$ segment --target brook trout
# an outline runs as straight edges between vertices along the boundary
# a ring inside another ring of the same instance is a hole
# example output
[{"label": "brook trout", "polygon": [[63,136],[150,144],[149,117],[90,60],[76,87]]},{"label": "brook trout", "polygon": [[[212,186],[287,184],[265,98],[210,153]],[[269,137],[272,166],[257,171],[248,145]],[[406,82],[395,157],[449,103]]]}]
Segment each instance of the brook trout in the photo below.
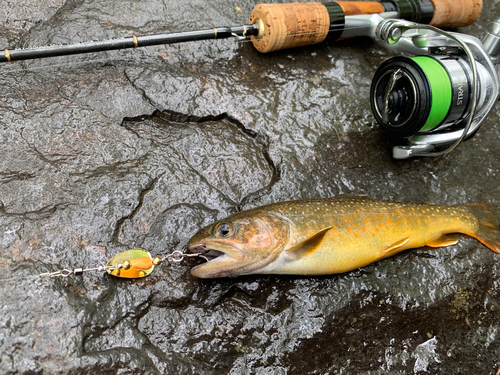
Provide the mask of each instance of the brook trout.
[{"label": "brook trout", "polygon": [[194,267],[191,272],[194,276],[202,278],[232,277],[253,274],[321,275],[346,272],[396,254],[407,249],[425,246],[435,247],[448,246],[458,242],[458,238],[450,233],[461,233],[474,237],[495,252],[500,253],[500,212],[495,205],[485,204],[447,206],[390,202],[365,199],[320,199],[277,203],[238,213],[202,229],[192,237],[187,246],[191,252],[204,254],[211,261]]}]

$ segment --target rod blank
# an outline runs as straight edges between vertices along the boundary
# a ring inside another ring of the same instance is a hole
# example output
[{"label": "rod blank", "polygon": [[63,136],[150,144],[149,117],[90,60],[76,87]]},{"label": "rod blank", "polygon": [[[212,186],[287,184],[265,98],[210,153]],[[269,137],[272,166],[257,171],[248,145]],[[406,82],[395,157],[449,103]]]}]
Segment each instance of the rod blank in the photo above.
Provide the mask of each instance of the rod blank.
[{"label": "rod blank", "polygon": [[0,62],[7,62],[50,57],[106,51],[166,44],[170,44],[193,41],[213,39],[221,39],[233,37],[244,37],[257,34],[258,30],[258,25],[255,24],[227,27],[214,27],[216,28],[184,32],[180,32],[143,36],[138,37],[134,36],[103,41],[97,41],[81,43],[69,45],[57,45],[33,48],[9,50],[5,49],[0,55]]}]

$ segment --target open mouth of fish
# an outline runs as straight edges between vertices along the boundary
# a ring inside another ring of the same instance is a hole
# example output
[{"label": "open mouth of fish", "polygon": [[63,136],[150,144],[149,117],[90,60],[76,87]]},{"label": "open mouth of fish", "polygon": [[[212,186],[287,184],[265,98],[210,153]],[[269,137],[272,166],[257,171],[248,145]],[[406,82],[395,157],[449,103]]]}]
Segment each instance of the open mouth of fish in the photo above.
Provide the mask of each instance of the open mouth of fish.
[{"label": "open mouth of fish", "polygon": [[191,274],[197,277],[204,278],[226,277],[235,276],[234,272],[247,264],[245,253],[235,246],[215,241],[198,241],[190,245],[188,243],[188,248],[190,252],[204,258],[204,259],[208,261],[197,265],[191,269]]},{"label": "open mouth of fish", "polygon": [[198,254],[199,256],[204,258],[209,262],[225,255],[227,256],[228,255],[223,252],[218,250],[212,249],[204,245],[199,244],[191,247],[189,247],[190,252],[194,254]]}]

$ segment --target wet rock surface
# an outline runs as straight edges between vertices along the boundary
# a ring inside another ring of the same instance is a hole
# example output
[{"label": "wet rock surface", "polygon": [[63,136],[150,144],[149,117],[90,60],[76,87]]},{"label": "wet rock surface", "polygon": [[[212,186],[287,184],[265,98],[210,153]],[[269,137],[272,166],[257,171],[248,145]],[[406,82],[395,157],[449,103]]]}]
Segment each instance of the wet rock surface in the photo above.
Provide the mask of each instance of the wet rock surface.
[{"label": "wet rock surface", "polygon": [[[447,205],[479,202],[500,204],[499,107],[491,114],[476,136],[445,157],[396,161],[390,157],[391,141],[378,130],[369,108],[369,86],[376,68],[391,55],[365,38],[261,55],[248,42],[208,41],[0,65],[2,88],[0,106],[0,272],[0,373],[5,374],[162,374],[166,373],[347,374],[494,374],[500,363],[500,257],[472,239],[462,236],[459,244],[443,249],[410,251],[346,274],[321,277],[261,276],[202,281],[189,275],[190,263],[160,266],[146,279],[131,281],[96,273],[64,279],[39,278],[32,275],[64,268],[92,267],[131,247],[145,247],[160,258],[183,246],[199,228],[240,210],[282,200],[327,197],[343,194],[364,194],[373,198],[416,202],[431,201]],[[36,1],[8,1],[1,8],[0,45],[8,48],[72,42],[245,23],[256,1]],[[489,1],[477,25],[461,30],[479,37],[487,23],[500,16],[500,1]]]}]

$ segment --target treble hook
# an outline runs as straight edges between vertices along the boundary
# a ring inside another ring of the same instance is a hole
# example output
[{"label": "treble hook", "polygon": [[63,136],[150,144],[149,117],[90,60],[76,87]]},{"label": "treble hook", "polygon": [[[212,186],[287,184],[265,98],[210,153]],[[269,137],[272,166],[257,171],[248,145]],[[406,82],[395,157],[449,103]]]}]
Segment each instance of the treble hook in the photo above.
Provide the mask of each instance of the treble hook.
[{"label": "treble hook", "polygon": [[200,253],[184,253],[180,250],[176,250],[171,253],[171,254],[167,255],[164,259],[172,263],[179,263],[185,259],[186,258],[194,258],[198,257],[202,258],[209,263],[209,259],[207,257]]}]

